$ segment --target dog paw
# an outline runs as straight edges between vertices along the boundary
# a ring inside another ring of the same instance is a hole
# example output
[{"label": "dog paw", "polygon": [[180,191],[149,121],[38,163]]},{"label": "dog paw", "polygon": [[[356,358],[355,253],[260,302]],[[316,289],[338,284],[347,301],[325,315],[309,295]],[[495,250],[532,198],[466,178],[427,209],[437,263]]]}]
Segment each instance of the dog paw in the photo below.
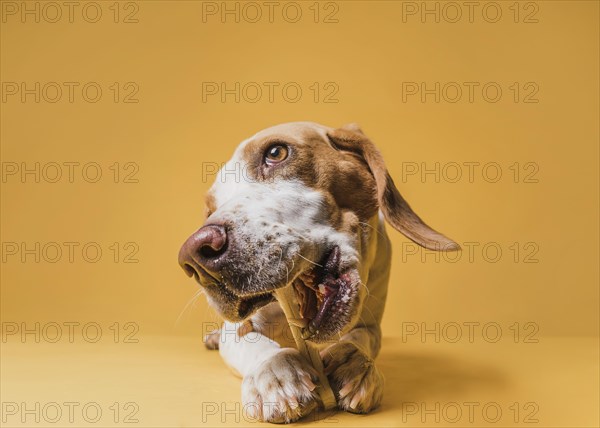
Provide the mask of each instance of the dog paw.
[{"label": "dog paw", "polygon": [[316,372],[304,359],[296,349],[288,348],[282,350],[256,368],[253,372],[244,377],[242,385],[242,401],[245,409],[250,418],[262,421],[276,423],[290,423],[308,414],[317,407],[315,388],[318,377]]},{"label": "dog paw", "polygon": [[349,342],[339,342],[321,352],[326,374],[335,393],[340,408],[353,413],[367,413],[378,407],[382,399],[383,393],[384,379],[375,362],[353,344]]},{"label": "dog paw", "polygon": [[220,335],[221,331],[220,329],[217,329],[205,335],[204,340],[205,347],[210,350],[218,350],[219,348]]}]

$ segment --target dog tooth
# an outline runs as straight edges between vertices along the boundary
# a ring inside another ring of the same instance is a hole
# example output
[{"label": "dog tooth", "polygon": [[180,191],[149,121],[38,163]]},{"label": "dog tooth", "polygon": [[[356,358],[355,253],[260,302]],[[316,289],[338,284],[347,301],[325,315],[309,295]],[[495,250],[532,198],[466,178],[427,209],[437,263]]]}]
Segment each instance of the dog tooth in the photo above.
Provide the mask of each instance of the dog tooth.
[{"label": "dog tooth", "polygon": [[312,319],[302,331],[302,336],[304,339],[308,339],[318,332],[318,330],[315,326]]}]

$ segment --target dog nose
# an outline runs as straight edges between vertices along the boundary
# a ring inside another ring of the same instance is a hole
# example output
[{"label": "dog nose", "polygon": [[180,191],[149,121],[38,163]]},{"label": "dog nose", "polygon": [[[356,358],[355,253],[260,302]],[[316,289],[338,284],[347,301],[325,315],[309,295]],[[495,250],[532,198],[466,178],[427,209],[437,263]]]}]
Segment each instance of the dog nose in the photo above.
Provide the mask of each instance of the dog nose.
[{"label": "dog nose", "polygon": [[181,248],[179,254],[179,264],[189,276],[201,273],[199,267],[212,272],[218,271],[222,256],[227,251],[227,233],[224,226],[216,224],[212,224],[203,226],[188,238]]}]

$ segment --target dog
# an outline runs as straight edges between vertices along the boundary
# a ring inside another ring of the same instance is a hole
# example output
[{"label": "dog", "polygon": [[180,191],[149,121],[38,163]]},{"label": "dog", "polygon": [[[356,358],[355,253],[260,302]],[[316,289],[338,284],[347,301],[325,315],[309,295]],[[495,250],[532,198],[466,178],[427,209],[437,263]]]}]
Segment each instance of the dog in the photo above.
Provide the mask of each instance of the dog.
[{"label": "dog", "polygon": [[460,249],[458,244],[425,224],[400,194],[387,170],[381,153],[356,124],[350,124],[337,129],[310,122],[295,122],[275,126],[259,132],[240,144],[229,161],[222,167],[206,198],[207,213],[206,223],[186,240],[179,253],[179,265],[202,286],[209,303],[225,320],[221,329],[207,336],[205,342],[208,349],[218,349],[226,364],[242,379],[242,402],[249,415],[259,420],[277,423],[293,422],[318,408],[317,374],[295,347],[288,322],[274,296],[274,290],[283,287],[294,287],[302,318],[291,321],[302,327],[302,337],[318,345],[326,373],[340,409],[356,413],[368,413],[379,405],[383,397],[384,378],[374,361],[381,347],[381,324],[387,292],[391,260],[391,247],[385,226],[386,222],[417,244],[431,250],[452,251]]}]

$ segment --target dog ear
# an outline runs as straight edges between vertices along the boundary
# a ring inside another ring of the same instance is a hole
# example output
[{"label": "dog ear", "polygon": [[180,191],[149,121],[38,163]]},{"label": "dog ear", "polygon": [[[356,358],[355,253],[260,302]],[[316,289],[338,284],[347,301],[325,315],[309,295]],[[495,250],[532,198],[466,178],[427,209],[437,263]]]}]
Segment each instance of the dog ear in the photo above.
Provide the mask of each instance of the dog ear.
[{"label": "dog ear", "polygon": [[387,170],[381,153],[356,124],[349,124],[327,133],[331,143],[336,149],[355,153],[364,160],[375,179],[377,190],[377,200],[380,208],[386,220],[397,230],[416,243],[430,250],[443,251],[452,251],[461,249],[458,244],[430,227],[413,211],[408,203],[400,194]]}]

